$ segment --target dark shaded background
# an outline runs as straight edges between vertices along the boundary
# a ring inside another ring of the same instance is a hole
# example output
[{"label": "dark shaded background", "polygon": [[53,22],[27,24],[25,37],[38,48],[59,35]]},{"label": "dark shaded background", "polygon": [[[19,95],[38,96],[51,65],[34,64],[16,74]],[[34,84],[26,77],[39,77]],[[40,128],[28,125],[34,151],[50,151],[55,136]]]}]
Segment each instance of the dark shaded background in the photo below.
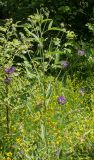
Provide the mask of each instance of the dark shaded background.
[{"label": "dark shaded background", "polygon": [[64,23],[68,29],[72,30],[78,35],[78,39],[81,39],[85,41],[88,41],[93,38],[93,36],[92,34],[85,25],[89,22],[92,23],[93,23],[94,17],[94,0],[55,0],[0,0],[0,19],[4,20],[5,19],[9,18],[13,18],[14,21],[18,21],[19,20],[24,21],[28,15],[35,13],[37,9],[40,9],[41,7],[46,8],[50,11],[50,16],[54,21],[54,25],[58,26],[61,22],[65,22]]}]

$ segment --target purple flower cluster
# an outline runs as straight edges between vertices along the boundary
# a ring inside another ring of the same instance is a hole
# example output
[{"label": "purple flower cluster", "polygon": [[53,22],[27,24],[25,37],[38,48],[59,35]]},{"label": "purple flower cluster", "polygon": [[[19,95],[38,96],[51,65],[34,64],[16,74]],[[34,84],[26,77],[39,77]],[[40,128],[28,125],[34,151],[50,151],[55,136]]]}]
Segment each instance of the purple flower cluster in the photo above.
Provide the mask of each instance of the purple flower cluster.
[{"label": "purple flower cluster", "polygon": [[78,55],[82,56],[85,55],[85,51],[83,50],[78,50],[77,54],[78,52]]},{"label": "purple flower cluster", "polygon": [[6,74],[6,77],[4,81],[6,84],[10,84],[12,79],[10,76],[15,70],[15,68],[13,67],[9,67],[11,68],[5,68],[4,70]]},{"label": "purple flower cluster", "polygon": [[15,70],[15,68],[13,67],[9,67],[11,68],[5,68],[5,72],[8,74],[12,74]]},{"label": "purple flower cluster", "polygon": [[64,105],[66,102],[66,98],[62,96],[59,96],[57,99],[58,104]]}]

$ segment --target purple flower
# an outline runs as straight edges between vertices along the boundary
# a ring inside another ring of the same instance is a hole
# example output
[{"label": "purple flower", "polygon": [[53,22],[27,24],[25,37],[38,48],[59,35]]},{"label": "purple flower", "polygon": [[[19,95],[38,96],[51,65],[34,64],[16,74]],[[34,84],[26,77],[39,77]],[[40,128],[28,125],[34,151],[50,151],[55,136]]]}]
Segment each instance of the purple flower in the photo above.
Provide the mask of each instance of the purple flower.
[{"label": "purple flower", "polygon": [[13,67],[9,67],[11,68],[5,68],[5,72],[8,74],[12,74],[15,70],[15,68]]},{"label": "purple flower", "polygon": [[67,61],[61,61],[61,65],[65,68],[68,68],[69,66],[69,62]]},{"label": "purple flower", "polygon": [[59,96],[57,99],[58,104],[64,105],[66,102],[66,98],[62,96]]},{"label": "purple flower", "polygon": [[83,50],[78,50],[78,55],[82,56],[85,55],[85,51]]},{"label": "purple flower", "polygon": [[7,77],[4,81],[6,84],[10,84],[12,79],[10,78],[12,77]]}]

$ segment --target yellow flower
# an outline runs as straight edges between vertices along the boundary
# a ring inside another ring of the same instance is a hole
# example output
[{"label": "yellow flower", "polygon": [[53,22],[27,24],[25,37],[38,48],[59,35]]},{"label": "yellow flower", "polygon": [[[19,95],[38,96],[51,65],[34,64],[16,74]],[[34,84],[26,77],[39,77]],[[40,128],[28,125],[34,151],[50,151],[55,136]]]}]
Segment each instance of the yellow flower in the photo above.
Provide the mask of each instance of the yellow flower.
[{"label": "yellow flower", "polygon": [[10,156],[9,158],[8,156],[6,160],[11,160]]},{"label": "yellow flower", "polygon": [[16,142],[19,143],[21,142],[21,138],[16,138]]},{"label": "yellow flower", "polygon": [[12,157],[12,153],[11,152],[7,152],[9,153],[6,153],[7,158],[8,157]]},{"label": "yellow flower", "polygon": [[56,143],[56,145],[59,145],[60,143],[61,142],[57,140]]}]

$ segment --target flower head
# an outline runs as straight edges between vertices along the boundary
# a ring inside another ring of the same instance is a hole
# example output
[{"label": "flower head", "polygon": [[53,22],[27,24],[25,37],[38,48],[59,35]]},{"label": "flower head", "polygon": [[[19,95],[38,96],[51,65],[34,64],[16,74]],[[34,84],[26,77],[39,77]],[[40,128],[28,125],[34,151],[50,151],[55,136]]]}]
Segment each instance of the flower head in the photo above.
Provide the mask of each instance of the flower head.
[{"label": "flower head", "polygon": [[10,84],[12,79],[10,78],[12,77],[7,77],[4,81],[6,84]]},{"label": "flower head", "polygon": [[83,50],[78,50],[78,55],[82,56],[85,55],[85,51]]},{"label": "flower head", "polygon": [[13,67],[9,67],[11,68],[5,68],[5,72],[8,74],[12,74],[15,70],[15,68]]},{"label": "flower head", "polygon": [[66,102],[66,98],[62,96],[59,96],[57,99],[58,104],[64,105]]},{"label": "flower head", "polygon": [[61,61],[61,65],[65,68],[68,68],[69,66],[69,62],[67,61]]}]

